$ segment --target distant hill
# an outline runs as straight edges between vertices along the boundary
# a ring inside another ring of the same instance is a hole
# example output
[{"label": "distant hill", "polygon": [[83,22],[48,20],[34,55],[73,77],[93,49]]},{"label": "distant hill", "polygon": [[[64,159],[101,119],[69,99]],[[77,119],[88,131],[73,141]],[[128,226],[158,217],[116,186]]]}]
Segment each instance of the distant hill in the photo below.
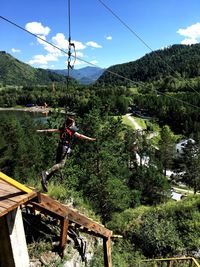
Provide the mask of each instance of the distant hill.
[{"label": "distant hill", "polygon": [[113,66],[107,69],[103,74],[97,81],[97,83],[100,83],[116,85],[126,85],[130,83],[121,77],[114,75],[110,72],[116,73],[133,81],[140,82],[147,82],[160,79],[167,76],[171,76],[178,77],[178,75],[185,78],[192,78],[200,75],[200,44],[195,44],[193,45],[173,45],[170,47],[152,52],[139,59],[135,61],[130,62]]},{"label": "distant hill", "polygon": [[3,51],[0,51],[0,83],[2,83],[8,85],[31,85],[35,84],[38,85],[42,85],[54,82],[64,82],[66,81],[66,77],[62,75],[46,70],[39,68],[34,68],[29,65],[22,62],[13,57],[9,54]]},{"label": "distant hill", "polygon": [[[70,76],[77,80],[78,81],[83,84],[88,84],[93,83],[102,75],[105,70],[106,69],[103,69],[95,67],[83,67],[85,68],[77,69],[70,69]],[[64,70],[49,70],[56,73],[61,74],[66,76],[67,75],[67,71],[66,69]]]}]

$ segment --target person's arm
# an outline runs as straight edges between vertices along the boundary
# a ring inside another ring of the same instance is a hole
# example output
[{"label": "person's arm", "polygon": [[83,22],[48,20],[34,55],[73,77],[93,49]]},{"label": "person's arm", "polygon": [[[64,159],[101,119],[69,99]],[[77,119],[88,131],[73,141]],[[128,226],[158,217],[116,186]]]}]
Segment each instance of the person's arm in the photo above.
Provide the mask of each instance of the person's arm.
[{"label": "person's arm", "polygon": [[77,138],[91,141],[96,141],[96,138],[92,138],[84,135],[77,132],[74,133],[74,134]]},{"label": "person's arm", "polygon": [[40,130],[36,130],[36,132],[51,132],[49,133],[55,132],[59,132],[59,129],[38,129]]}]

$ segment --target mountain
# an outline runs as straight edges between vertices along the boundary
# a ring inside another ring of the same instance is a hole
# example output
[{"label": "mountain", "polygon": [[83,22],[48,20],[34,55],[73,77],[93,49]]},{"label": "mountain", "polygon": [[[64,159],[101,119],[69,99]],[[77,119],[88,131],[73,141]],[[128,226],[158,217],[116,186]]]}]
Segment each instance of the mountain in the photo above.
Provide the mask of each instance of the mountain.
[{"label": "mountain", "polygon": [[[88,84],[93,83],[102,75],[105,70],[106,69],[103,69],[95,67],[83,67],[85,68],[77,69],[70,69],[70,76],[74,78],[76,80],[83,84]],[[56,73],[61,74],[66,76],[68,72],[67,71],[66,69],[62,70],[49,70]]]},{"label": "mountain", "polygon": [[51,72],[51,71],[38,68],[34,68],[29,65],[22,62],[13,57],[9,54],[3,51],[0,51],[0,83],[2,83],[8,85],[34,85],[32,84],[42,85],[54,82],[66,82],[66,77],[62,75],[55,73]]},{"label": "mountain", "polygon": [[[125,85],[130,84],[130,80],[138,82],[149,82],[161,79],[166,76],[170,76],[186,78],[192,78],[200,75],[200,44],[195,44],[193,45],[173,45],[167,48],[160,50],[154,51],[150,53],[135,61],[130,62],[122,64],[115,65],[107,69],[97,81],[98,84]],[[119,75],[118,76],[113,74],[113,72]],[[127,79],[122,78],[126,77]]]}]

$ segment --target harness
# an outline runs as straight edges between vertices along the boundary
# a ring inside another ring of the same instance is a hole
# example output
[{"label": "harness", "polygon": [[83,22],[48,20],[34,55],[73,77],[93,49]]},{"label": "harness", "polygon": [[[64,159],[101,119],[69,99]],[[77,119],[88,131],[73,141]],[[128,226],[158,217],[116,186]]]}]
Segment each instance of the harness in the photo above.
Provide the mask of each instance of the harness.
[{"label": "harness", "polygon": [[75,131],[74,131],[68,127],[67,127],[63,130],[61,130],[60,135],[60,140],[62,145],[67,145],[69,148],[73,140],[73,138]]}]

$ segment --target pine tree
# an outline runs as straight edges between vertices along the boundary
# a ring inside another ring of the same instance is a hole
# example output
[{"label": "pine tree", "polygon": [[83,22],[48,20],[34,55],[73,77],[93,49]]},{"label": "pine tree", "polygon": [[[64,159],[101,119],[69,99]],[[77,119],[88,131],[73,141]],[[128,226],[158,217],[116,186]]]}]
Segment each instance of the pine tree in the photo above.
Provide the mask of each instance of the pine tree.
[{"label": "pine tree", "polygon": [[111,217],[114,212],[128,208],[131,201],[131,192],[127,185],[130,173],[127,164],[127,157],[124,153],[124,142],[122,134],[122,123],[121,119],[117,119],[106,115],[100,118],[99,111],[97,110],[92,110],[89,114],[84,116],[84,119],[81,124],[81,130],[87,135],[98,138],[96,142],[88,142],[80,140],[77,140],[78,145],[76,151],[75,160],[76,166],[79,165],[79,182],[78,189],[83,192],[83,195],[91,202],[97,213],[101,215],[104,222],[107,222]]},{"label": "pine tree", "polygon": [[181,162],[182,162],[181,166],[182,168],[181,181],[190,187],[193,188],[195,194],[196,192],[200,190],[200,148],[198,143],[196,143],[188,142],[186,146],[183,150],[183,154],[181,156]]},{"label": "pine tree", "polygon": [[169,126],[165,125],[161,130],[160,138],[161,136],[161,138],[159,142],[160,155],[160,159],[163,167],[164,174],[166,177],[166,171],[172,166],[174,154],[175,152],[175,141],[174,136]]}]

